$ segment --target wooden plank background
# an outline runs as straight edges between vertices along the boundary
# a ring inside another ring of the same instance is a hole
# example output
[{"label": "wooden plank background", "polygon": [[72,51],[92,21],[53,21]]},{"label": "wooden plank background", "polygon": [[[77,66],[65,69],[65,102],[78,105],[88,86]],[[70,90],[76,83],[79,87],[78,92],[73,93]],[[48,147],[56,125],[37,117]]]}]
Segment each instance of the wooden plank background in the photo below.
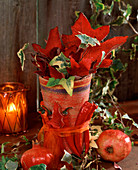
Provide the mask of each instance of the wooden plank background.
[{"label": "wooden plank background", "polygon": [[[29,53],[32,49],[29,49],[25,52],[27,53],[24,72],[21,71],[20,66],[19,60],[16,54],[18,50],[22,47],[24,43],[29,42],[30,44],[36,42],[36,0],[0,0],[0,63],[0,83],[11,81],[24,83],[25,85],[31,87],[27,94],[28,104],[30,112],[36,110],[36,75],[33,73],[35,69],[31,62],[31,58]],[[44,39],[47,39],[50,29],[58,25],[60,33],[68,34],[71,33],[70,26],[74,24],[75,18],[75,11],[79,11],[83,12],[88,18],[92,15],[92,11],[90,7],[89,0],[39,0],[39,16],[38,43],[45,47]],[[128,67],[126,72],[121,77],[119,86],[117,87],[116,94],[120,101],[133,100],[138,99],[138,60],[132,61],[129,60],[129,56],[126,54],[121,54],[120,57],[123,63],[128,63]],[[129,26],[124,25],[120,28],[114,28],[111,32],[109,37],[113,37],[115,35],[128,35],[130,36],[134,34]],[[135,18],[137,14],[138,4],[138,0],[125,0],[133,6],[133,15]],[[138,31],[138,25],[135,20],[133,24]],[[106,20],[102,18],[101,23],[106,25]],[[128,49],[130,46],[130,41],[125,45]]]}]

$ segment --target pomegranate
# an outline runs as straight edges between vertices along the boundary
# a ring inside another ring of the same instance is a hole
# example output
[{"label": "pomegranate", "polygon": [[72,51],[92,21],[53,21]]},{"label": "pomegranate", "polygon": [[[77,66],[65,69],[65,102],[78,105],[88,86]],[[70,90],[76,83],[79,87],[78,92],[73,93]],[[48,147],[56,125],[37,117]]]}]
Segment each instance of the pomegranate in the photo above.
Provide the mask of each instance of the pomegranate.
[{"label": "pomegranate", "polygon": [[42,147],[38,144],[33,144],[33,145],[32,149],[30,149],[24,152],[21,158],[21,164],[24,170],[28,170],[31,166],[37,165],[42,163],[47,165],[48,168],[51,162],[52,160],[53,162],[53,156],[46,148]]},{"label": "pomegranate", "polygon": [[111,129],[110,130],[106,130],[101,133],[97,141],[98,148],[97,150],[98,152],[104,160],[112,161],[114,162],[118,162],[122,160],[126,157],[128,156],[132,149],[131,142],[130,138],[126,134],[119,130],[115,130]]}]

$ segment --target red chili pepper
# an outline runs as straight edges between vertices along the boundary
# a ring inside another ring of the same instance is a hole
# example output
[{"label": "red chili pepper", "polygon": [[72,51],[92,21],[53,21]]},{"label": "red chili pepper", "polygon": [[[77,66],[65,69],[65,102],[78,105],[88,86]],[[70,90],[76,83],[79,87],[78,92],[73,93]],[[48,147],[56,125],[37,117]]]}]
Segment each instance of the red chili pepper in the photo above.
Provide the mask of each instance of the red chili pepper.
[{"label": "red chili pepper", "polygon": [[84,132],[84,136],[85,148],[85,154],[87,154],[89,150],[89,130],[87,130]]},{"label": "red chili pepper", "polygon": [[[89,130],[86,130],[84,133],[85,149],[85,153],[87,154],[89,150]],[[90,120],[92,116],[95,109],[97,109],[98,106],[93,103],[92,104],[91,113],[88,115],[86,121]]]},{"label": "red chili pepper", "polygon": [[[67,143],[69,147],[69,148],[72,152],[73,153],[79,156],[79,154],[76,148],[74,139],[74,135],[72,134],[71,134],[63,139],[65,139],[65,143],[66,141]],[[63,120],[65,124],[64,128],[65,127],[70,127],[70,116],[68,111],[68,114],[63,117]]]},{"label": "red chili pepper", "polygon": [[[90,120],[90,117],[91,119],[93,113],[96,108],[96,105],[93,103],[89,103],[87,100],[83,105],[79,113],[75,124],[76,126],[79,125],[80,125],[88,120]],[[75,144],[80,155],[81,155],[81,154],[83,150],[83,133],[77,133],[79,134],[75,134]],[[85,143],[87,146],[87,151],[89,146],[88,143],[89,143],[88,132],[85,133],[87,134],[86,139],[88,142],[85,141]],[[84,137],[85,139],[85,136]]]}]

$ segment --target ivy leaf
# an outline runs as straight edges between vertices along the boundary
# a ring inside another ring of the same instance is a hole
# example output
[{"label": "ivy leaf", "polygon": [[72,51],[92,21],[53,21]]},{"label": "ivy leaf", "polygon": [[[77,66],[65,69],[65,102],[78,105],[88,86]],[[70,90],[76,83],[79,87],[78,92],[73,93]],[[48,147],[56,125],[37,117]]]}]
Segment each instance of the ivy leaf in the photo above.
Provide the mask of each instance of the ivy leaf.
[{"label": "ivy leaf", "polygon": [[2,143],[1,148],[1,153],[4,153],[4,149],[5,145],[9,144],[11,142],[4,142],[6,143]]},{"label": "ivy leaf", "polygon": [[132,6],[129,5],[131,4],[127,4],[127,8],[124,14],[123,14],[126,19],[129,20],[129,16],[131,15],[132,10]]},{"label": "ivy leaf", "polygon": [[116,20],[110,24],[114,25],[112,26],[119,26],[123,24],[125,19],[123,16],[118,16]]},{"label": "ivy leaf", "polygon": [[111,6],[105,6],[105,10],[104,8],[103,13],[105,16],[106,14],[111,15],[114,5],[114,1],[112,1]]},{"label": "ivy leaf", "polygon": [[70,164],[72,161],[72,155],[67,152],[66,150],[63,151],[65,152],[61,160],[62,161],[64,161]]},{"label": "ivy leaf", "polygon": [[18,162],[16,161],[14,162],[10,160],[9,159],[5,165],[5,167],[9,170],[16,170],[18,167]]},{"label": "ivy leaf", "polygon": [[104,96],[108,93],[110,80],[107,80],[107,82],[105,86],[102,90],[102,95]]},{"label": "ivy leaf", "polygon": [[28,48],[29,44],[30,43],[25,43],[23,47],[17,52],[17,54],[20,60],[21,66],[22,72],[24,68],[25,55],[24,50]]},{"label": "ivy leaf", "polygon": [[93,46],[91,47],[98,45],[96,44],[100,45],[100,42],[95,38],[89,37],[88,35],[84,34],[78,34],[80,35],[76,35],[81,41],[82,46],[83,45],[86,45],[86,47],[89,45]]},{"label": "ivy leaf", "polygon": [[125,71],[126,68],[122,63],[120,59],[114,59],[113,62],[113,64],[111,68],[112,68],[114,72],[121,71]]},{"label": "ivy leaf", "polygon": [[46,170],[46,167],[48,167],[44,164],[38,164],[40,165],[36,165],[29,168],[29,170]]},{"label": "ivy leaf", "polygon": [[105,7],[103,3],[95,1],[97,2],[95,2],[96,12],[98,12],[102,10],[104,10]]},{"label": "ivy leaf", "polygon": [[59,83],[61,85],[62,85],[69,95],[72,96],[73,92],[74,82],[75,76],[72,76],[67,79],[62,78]]},{"label": "ivy leaf", "polygon": [[54,86],[59,85],[60,79],[56,79],[52,77],[53,78],[49,78],[49,80],[46,86],[46,87],[50,87]]},{"label": "ivy leaf", "polygon": [[124,133],[128,135],[130,135],[133,131],[132,129],[131,131],[129,127],[125,127],[124,129]]},{"label": "ivy leaf", "polygon": [[138,124],[134,122],[134,120],[127,115],[129,114],[126,114],[121,117],[124,119],[126,119],[131,120],[133,125],[137,128],[138,128]]},{"label": "ivy leaf", "polygon": [[50,61],[49,65],[54,66],[58,66],[58,68],[56,68],[58,71],[64,73],[66,76],[67,72],[66,68],[67,66],[70,67],[70,59],[68,58],[61,52],[58,56],[56,56]]}]

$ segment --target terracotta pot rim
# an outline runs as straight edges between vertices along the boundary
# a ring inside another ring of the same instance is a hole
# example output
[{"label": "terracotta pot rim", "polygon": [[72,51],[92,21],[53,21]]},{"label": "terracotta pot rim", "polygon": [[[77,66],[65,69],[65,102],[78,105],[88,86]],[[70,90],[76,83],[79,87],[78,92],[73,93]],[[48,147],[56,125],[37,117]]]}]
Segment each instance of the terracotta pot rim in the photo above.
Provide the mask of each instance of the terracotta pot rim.
[{"label": "terracotta pot rim", "polygon": [[[83,80],[88,78],[91,77],[92,79],[92,74],[88,74],[90,75],[87,75],[82,78],[78,80],[75,80],[74,83],[83,81]],[[45,81],[48,81],[48,79],[46,79],[41,76],[39,76],[39,79],[41,79]]]}]

